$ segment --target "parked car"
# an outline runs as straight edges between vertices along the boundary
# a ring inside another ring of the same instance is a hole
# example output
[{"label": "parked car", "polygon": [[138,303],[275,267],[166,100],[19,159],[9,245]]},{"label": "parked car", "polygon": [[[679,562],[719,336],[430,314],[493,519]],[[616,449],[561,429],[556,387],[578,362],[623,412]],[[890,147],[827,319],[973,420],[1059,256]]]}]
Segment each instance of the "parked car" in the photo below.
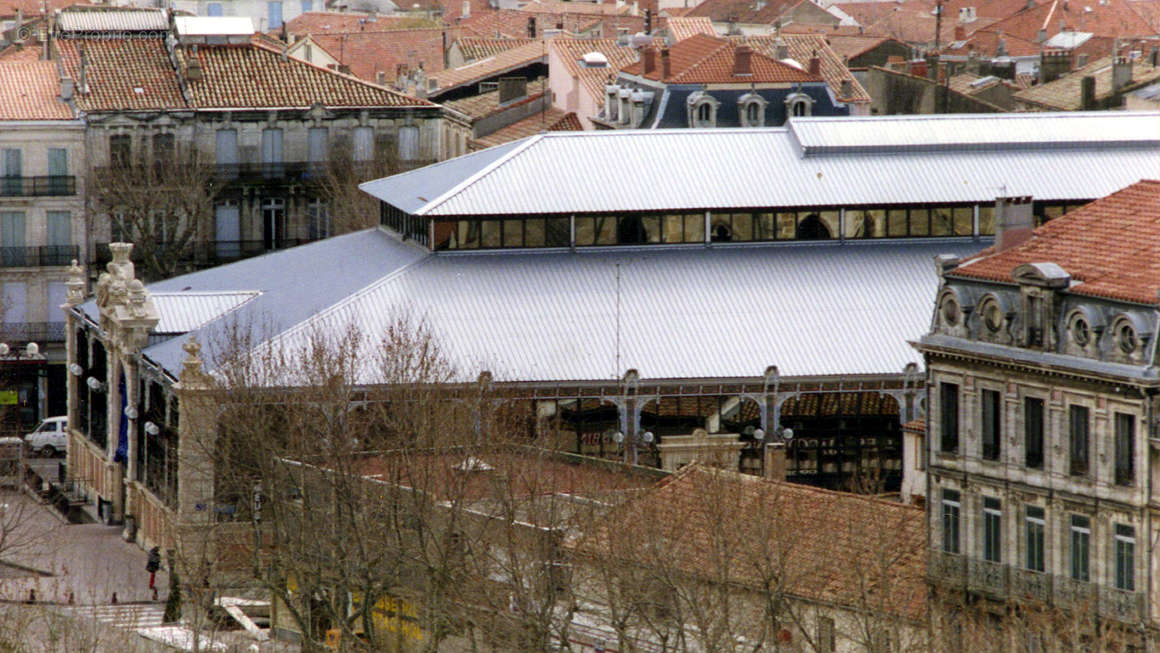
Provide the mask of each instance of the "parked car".
[{"label": "parked car", "polygon": [[53,456],[66,451],[67,443],[67,416],[45,418],[33,432],[26,434],[24,440],[30,450],[37,455]]}]

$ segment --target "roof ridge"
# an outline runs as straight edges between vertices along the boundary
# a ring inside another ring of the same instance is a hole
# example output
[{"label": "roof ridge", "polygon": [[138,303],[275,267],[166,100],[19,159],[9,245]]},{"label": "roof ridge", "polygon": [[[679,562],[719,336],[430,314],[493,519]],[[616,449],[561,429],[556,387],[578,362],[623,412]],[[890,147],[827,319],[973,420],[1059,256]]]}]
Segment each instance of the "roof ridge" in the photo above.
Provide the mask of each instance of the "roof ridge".
[{"label": "roof ridge", "polygon": [[[510,161],[522,153],[544,137],[544,134],[539,134],[527,137],[526,141],[509,152],[488,164],[425,205],[416,215],[425,215],[467,188],[483,177],[489,174],[500,166]],[[565,134],[570,132],[556,132],[561,134]]]}]

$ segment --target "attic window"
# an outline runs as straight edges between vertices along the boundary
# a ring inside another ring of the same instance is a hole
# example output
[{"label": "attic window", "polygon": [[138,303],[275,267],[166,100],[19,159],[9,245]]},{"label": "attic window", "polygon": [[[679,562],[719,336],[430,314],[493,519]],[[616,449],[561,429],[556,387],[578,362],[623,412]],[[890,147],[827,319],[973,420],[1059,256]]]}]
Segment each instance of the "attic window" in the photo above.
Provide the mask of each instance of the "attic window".
[{"label": "attic window", "polygon": [[134,86],[133,89],[134,93],[139,95],[143,95],[145,91],[143,87],[139,86]]},{"label": "attic window", "polygon": [[585,67],[592,68],[605,68],[609,66],[608,58],[601,52],[594,51],[584,54],[581,59],[581,60]]}]

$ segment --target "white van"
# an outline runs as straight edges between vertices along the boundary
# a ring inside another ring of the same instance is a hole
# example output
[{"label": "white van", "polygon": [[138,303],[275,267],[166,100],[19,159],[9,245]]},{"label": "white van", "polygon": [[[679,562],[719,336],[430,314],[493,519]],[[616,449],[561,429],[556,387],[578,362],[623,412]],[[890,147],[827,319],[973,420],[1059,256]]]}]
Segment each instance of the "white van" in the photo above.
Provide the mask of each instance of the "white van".
[{"label": "white van", "polygon": [[25,435],[25,442],[31,451],[38,455],[54,456],[58,453],[65,453],[67,445],[67,416],[62,416],[45,418],[34,431]]}]

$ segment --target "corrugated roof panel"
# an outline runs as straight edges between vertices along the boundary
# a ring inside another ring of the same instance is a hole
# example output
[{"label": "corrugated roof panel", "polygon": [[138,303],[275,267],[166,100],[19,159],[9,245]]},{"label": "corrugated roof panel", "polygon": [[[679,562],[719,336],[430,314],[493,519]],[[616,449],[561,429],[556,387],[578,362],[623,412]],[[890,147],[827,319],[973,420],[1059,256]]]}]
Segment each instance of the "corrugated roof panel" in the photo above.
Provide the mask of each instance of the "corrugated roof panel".
[{"label": "corrugated roof panel", "polygon": [[[498,380],[545,381],[614,379],[633,367],[645,378],[759,377],[771,363],[787,376],[901,373],[908,362],[922,363],[919,355],[906,342],[927,331],[937,285],[933,257],[940,252],[966,256],[983,246],[976,242],[927,242],[897,244],[802,244],[782,246],[599,251],[572,253],[487,254],[432,256],[287,333],[286,345],[293,347],[319,324],[355,324],[372,338],[403,310],[426,320],[466,381],[485,368]],[[368,370],[364,382],[374,382],[373,371]],[[620,275],[619,303],[616,290],[618,266]]]},{"label": "corrugated roof panel", "polygon": [[163,9],[101,9],[62,11],[59,15],[59,28],[65,32],[85,32],[138,31],[152,32],[157,31],[168,31],[169,27],[167,14]]},{"label": "corrugated roof panel", "polygon": [[[970,147],[933,151],[928,146],[911,151],[887,148],[891,143],[922,142],[924,129],[891,131],[892,119],[843,119],[810,123],[818,134],[833,126],[838,131],[826,141],[818,135],[813,142],[856,143],[845,135],[847,125],[859,124],[861,133],[875,134],[880,120],[885,136],[864,138],[884,145],[881,150],[802,157],[793,134],[785,129],[651,130],[541,134],[509,145],[361,185],[367,192],[413,214],[435,216],[552,213],[781,206],[845,206],[904,203],[992,202],[998,195],[1027,195],[1046,200],[1086,200],[1106,195],[1160,170],[1160,113],[1105,112],[1097,117],[1086,113],[1073,122],[1068,114],[1028,119],[987,116],[985,124],[975,117],[929,121],[954,133],[945,140],[966,143],[975,129],[988,125],[1012,138],[1022,128],[1027,136],[1018,147],[993,147],[979,135]],[[1057,145],[1072,128],[1089,142],[1081,147]]]},{"label": "corrugated roof panel", "polygon": [[206,292],[168,293],[158,292],[150,295],[161,317],[160,321],[154,329],[154,333],[165,334],[177,334],[189,332],[224,315],[257,296],[258,292],[228,292],[218,293]]}]

